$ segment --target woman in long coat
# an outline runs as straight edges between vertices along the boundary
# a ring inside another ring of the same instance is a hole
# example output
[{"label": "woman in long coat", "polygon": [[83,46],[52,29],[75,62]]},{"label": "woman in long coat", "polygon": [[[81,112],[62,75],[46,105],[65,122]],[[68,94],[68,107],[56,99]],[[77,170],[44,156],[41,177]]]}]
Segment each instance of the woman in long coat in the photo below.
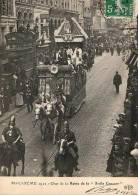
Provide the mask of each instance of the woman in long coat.
[{"label": "woman in long coat", "polygon": [[19,107],[24,105],[23,94],[24,96],[24,87],[22,82],[20,82],[17,89],[16,98],[16,106]]}]

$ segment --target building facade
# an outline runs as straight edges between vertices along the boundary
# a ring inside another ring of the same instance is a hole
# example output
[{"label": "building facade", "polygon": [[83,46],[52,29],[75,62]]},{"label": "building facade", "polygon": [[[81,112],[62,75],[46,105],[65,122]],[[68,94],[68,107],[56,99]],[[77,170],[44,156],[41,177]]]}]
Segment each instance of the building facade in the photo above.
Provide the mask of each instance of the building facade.
[{"label": "building facade", "polygon": [[34,14],[34,8],[32,2],[32,0],[16,0],[16,18],[17,26],[17,30],[22,26],[26,28],[28,24],[29,26],[30,24],[30,28],[34,28],[33,27],[34,20],[33,22]]},{"label": "building facade", "polygon": [[16,17],[15,4],[15,0],[1,0],[0,3],[0,48],[5,48],[6,41],[5,39],[5,35],[10,32],[12,32],[16,30]]},{"label": "building facade", "polygon": [[54,28],[55,29],[59,27],[61,23],[64,19],[64,17],[76,17],[74,18],[78,19],[78,0],[49,0],[50,14],[50,21]]},{"label": "building facade", "polygon": [[49,36],[49,30],[53,29],[54,30],[58,28],[64,19],[64,17],[75,17],[77,20],[79,13],[78,12],[79,0],[16,0],[16,5],[17,25],[17,29],[21,26],[22,26],[26,27],[29,23],[30,28],[34,28],[38,30],[39,32],[39,38],[42,34],[44,30],[45,31],[47,36]]},{"label": "building facade", "polygon": [[84,30],[86,31],[89,36],[90,36],[91,32],[92,20],[92,12],[91,8],[92,2],[91,0],[79,0],[78,3],[78,7],[79,19],[79,23]]},{"label": "building facade", "polygon": [[85,33],[86,31],[89,36],[91,35],[91,31],[92,19],[91,4],[91,0],[88,0],[84,2],[84,27]]},{"label": "building facade", "polygon": [[103,1],[91,0],[91,5],[92,9],[91,7],[92,13],[91,12],[92,20],[92,29],[93,33],[95,31],[100,31],[102,32],[107,31],[107,21],[105,20],[104,13],[105,2]]},{"label": "building facade", "polygon": [[39,33],[39,37],[41,37],[42,33],[45,32],[47,37],[49,37],[49,8],[50,10],[49,5],[49,1],[47,0],[32,0],[34,8],[34,28],[37,28]]},{"label": "building facade", "polygon": [[49,28],[51,37],[53,37],[54,33],[54,30],[56,30],[64,20],[64,18],[67,18],[68,19],[72,17],[77,18],[75,19],[79,20],[78,5],[78,1],[80,0],[49,0],[49,8],[50,6],[49,15]]},{"label": "building facade", "polygon": [[79,0],[78,3],[78,7],[79,19],[79,23],[84,30],[84,11],[85,1],[83,0]]}]

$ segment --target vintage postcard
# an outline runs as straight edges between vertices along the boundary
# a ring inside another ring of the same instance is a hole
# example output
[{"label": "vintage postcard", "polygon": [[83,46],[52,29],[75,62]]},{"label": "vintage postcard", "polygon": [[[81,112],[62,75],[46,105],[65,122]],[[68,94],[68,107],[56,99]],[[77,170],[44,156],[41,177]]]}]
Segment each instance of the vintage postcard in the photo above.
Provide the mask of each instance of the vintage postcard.
[{"label": "vintage postcard", "polygon": [[138,76],[138,0],[11,0],[0,0],[0,138],[0,195],[22,195],[29,194],[65,195],[106,194],[138,195],[138,189]]}]

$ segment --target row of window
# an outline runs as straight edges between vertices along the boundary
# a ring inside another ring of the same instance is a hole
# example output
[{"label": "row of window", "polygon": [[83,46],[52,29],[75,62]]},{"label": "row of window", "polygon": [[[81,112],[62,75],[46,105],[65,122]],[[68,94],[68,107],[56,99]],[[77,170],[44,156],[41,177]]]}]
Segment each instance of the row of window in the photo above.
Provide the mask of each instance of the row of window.
[{"label": "row of window", "polygon": [[85,7],[84,10],[86,13],[87,11],[90,12],[91,11],[89,7]]},{"label": "row of window", "polygon": [[[43,4],[50,5],[51,7],[55,6],[56,7],[60,7],[64,9],[77,10],[78,6],[78,0],[71,0],[69,4],[69,0],[68,1],[66,0],[16,0],[16,2],[26,3],[30,4],[34,3],[32,4]],[[1,0],[0,3],[0,13],[3,15],[13,15],[13,0]],[[89,12],[90,14],[90,8],[85,8],[84,10],[85,12]]]},{"label": "row of window", "polygon": [[23,3],[32,4],[32,0],[16,0],[17,4],[18,2]]},{"label": "row of window", "polygon": [[[60,26],[63,21],[63,19],[51,19],[49,25],[50,28],[52,28],[56,29]],[[18,26],[21,22],[24,26],[25,23],[26,25],[28,21],[30,25],[31,20],[30,22],[29,20],[27,21],[26,19],[26,21],[22,19],[23,20],[19,19],[18,20]],[[44,26],[45,28],[45,24],[43,19],[40,20],[41,26],[41,30]],[[38,18],[36,18],[35,22],[38,26],[39,21]]]},{"label": "row of window", "polygon": [[8,1],[10,0],[1,0],[0,3],[0,15],[11,16],[13,16],[14,15],[13,10],[13,0]]},{"label": "row of window", "polygon": [[[52,19],[51,17],[49,25],[50,29],[53,28],[51,29],[56,29],[60,26],[63,21],[63,19]],[[42,24],[42,23],[41,22],[41,24]]]},{"label": "row of window", "polygon": [[16,2],[18,2],[30,4],[35,4],[33,5],[38,4],[43,4],[53,7],[59,7],[65,9],[70,9],[77,10],[78,6],[78,0],[16,0]]},{"label": "row of window", "polygon": [[17,14],[17,19],[31,19],[29,20],[33,19],[33,14],[31,13],[23,12],[25,13],[19,12]]}]

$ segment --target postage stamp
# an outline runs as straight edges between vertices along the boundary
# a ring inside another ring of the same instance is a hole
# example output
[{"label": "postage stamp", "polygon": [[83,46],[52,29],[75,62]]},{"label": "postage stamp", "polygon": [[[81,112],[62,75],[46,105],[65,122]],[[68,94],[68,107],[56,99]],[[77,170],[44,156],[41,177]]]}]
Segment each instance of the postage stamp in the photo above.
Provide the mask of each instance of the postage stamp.
[{"label": "postage stamp", "polygon": [[131,17],[133,16],[134,0],[105,0],[105,15],[108,17]]}]

